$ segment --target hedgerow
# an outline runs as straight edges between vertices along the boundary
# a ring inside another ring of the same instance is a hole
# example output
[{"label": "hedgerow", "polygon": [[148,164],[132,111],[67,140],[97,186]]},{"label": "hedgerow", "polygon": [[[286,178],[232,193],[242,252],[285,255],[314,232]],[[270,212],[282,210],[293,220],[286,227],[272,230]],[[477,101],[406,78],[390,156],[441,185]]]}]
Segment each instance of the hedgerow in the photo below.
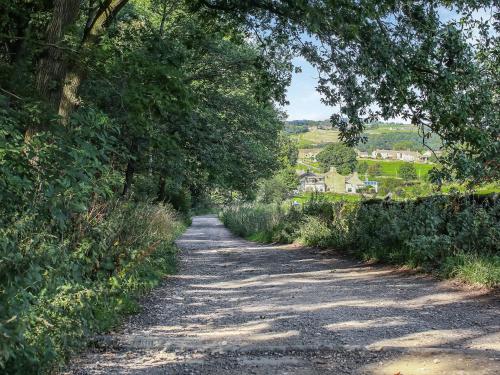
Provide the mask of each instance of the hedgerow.
[{"label": "hedgerow", "polygon": [[[229,206],[222,211],[221,217],[226,226],[234,232],[252,239],[266,241],[297,242],[309,246],[327,247],[343,251],[365,260],[373,260],[408,266],[439,274],[444,277],[456,277],[470,283],[475,283],[493,287],[500,284],[500,204],[495,197],[456,196],[438,196],[402,202],[366,201],[358,202],[327,202],[315,199],[305,203],[299,208],[289,205],[255,205]],[[288,228],[286,237],[281,234],[284,227]],[[250,225],[257,221],[259,225]]]}]

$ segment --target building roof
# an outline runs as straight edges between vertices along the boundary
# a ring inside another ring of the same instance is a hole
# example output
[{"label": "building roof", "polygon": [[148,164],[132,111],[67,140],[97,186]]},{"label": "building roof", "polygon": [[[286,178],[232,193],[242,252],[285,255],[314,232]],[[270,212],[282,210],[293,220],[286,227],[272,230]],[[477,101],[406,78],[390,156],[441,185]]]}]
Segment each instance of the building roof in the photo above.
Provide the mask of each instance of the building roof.
[{"label": "building roof", "polygon": [[376,150],[372,151],[378,153],[397,154],[395,153],[398,151],[392,150],[376,149]]},{"label": "building roof", "polygon": [[308,177],[320,177],[314,173],[313,173],[309,171],[304,173],[299,176],[300,179]]},{"label": "building roof", "polygon": [[352,185],[363,185],[364,183],[359,177],[357,172],[352,173],[354,174],[349,175],[346,179],[346,183],[348,183]]}]

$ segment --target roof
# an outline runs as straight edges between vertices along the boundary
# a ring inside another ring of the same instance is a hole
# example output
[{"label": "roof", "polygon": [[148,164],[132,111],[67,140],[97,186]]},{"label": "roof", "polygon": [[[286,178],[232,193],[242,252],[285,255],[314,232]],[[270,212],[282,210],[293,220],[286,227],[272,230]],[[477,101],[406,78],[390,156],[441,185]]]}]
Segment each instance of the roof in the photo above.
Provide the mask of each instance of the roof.
[{"label": "roof", "polygon": [[364,183],[359,177],[357,172],[352,173],[354,174],[349,175],[346,179],[346,183],[348,183],[352,185],[363,185]]},{"label": "roof", "polygon": [[319,176],[314,173],[308,171],[304,173],[299,176],[300,179],[307,177],[317,177]]}]

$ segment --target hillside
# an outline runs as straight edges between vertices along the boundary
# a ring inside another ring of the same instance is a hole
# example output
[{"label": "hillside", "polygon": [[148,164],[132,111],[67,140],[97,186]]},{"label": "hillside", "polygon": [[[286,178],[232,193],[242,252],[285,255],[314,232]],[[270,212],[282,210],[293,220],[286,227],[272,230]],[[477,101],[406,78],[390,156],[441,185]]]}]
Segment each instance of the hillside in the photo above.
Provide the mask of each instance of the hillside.
[{"label": "hillside", "polygon": [[[370,152],[376,149],[397,149],[417,151],[423,152],[428,149],[422,142],[422,137],[419,133],[417,128],[409,124],[393,123],[376,123],[368,126],[364,134],[367,142],[358,144],[357,149],[361,151],[365,151]],[[298,120],[286,123],[286,130],[297,143],[299,149],[316,148],[320,148],[331,143],[338,142],[339,131],[331,128],[321,127],[312,124],[326,124],[328,121],[320,121]],[[440,139],[436,135],[426,139],[426,145],[435,150],[440,149],[441,143]]]}]

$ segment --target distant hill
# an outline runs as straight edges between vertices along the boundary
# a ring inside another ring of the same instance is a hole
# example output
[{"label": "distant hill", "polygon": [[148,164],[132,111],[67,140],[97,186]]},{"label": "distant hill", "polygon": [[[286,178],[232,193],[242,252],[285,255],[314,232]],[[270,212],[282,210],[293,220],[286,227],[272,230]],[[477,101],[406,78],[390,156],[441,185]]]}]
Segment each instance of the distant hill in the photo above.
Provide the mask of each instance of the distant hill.
[{"label": "distant hill", "polygon": [[290,134],[295,134],[307,132],[311,128],[315,127],[321,129],[333,129],[329,120],[322,120],[318,121],[312,120],[292,120],[285,122],[285,131]]},{"label": "distant hill", "polygon": [[[410,124],[397,123],[393,122],[375,122],[366,126],[364,135],[368,140],[364,143],[358,143],[357,150],[370,152],[376,149],[399,149],[417,151],[424,151],[428,149],[422,144],[422,138],[419,134],[417,128]],[[330,143],[338,142],[338,130],[332,127],[329,120],[316,121],[312,120],[294,120],[285,122],[285,131],[290,134],[298,141],[298,147],[302,149],[322,147]],[[434,150],[440,149],[441,142],[438,136],[434,135],[426,140],[426,144]]]}]

